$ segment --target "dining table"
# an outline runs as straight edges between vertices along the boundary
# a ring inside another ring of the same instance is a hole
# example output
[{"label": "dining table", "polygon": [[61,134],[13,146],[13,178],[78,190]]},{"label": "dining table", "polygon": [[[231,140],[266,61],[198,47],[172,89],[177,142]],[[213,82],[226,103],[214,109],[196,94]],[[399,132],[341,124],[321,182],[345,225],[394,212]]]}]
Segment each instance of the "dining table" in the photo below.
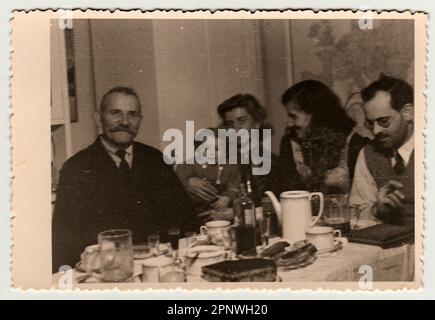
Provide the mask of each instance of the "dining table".
[{"label": "dining table", "polygon": [[[343,241],[343,245],[339,250],[324,254],[317,255],[313,262],[306,266],[291,270],[282,271],[279,267],[277,273],[279,281],[288,283],[301,282],[357,282],[370,270],[373,281],[386,281],[405,282],[414,280],[415,266],[414,254],[415,244],[404,244],[397,247],[386,249],[376,246]],[[73,280],[74,284],[85,284],[83,285],[100,282],[88,274],[82,272],[77,269],[73,269]],[[134,259],[134,276],[127,281],[141,283],[142,264],[144,263],[145,259]],[[206,282],[201,276],[192,276],[187,274],[187,282]],[[62,273],[55,273],[52,278],[54,287],[58,286]],[[270,244],[283,240],[280,237],[270,238]],[[180,252],[183,252],[183,240],[180,240]]]}]

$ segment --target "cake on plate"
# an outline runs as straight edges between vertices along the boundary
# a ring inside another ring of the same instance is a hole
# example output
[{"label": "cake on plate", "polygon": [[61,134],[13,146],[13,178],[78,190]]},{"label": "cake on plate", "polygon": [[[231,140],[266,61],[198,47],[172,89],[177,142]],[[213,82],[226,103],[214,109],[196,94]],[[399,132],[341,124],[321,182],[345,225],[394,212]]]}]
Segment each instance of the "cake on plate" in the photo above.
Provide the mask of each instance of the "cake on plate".
[{"label": "cake on plate", "polygon": [[276,280],[277,272],[276,264],[272,260],[260,258],[251,258],[253,259],[229,260],[220,262],[202,267],[202,275],[204,279],[210,282],[272,282]]}]

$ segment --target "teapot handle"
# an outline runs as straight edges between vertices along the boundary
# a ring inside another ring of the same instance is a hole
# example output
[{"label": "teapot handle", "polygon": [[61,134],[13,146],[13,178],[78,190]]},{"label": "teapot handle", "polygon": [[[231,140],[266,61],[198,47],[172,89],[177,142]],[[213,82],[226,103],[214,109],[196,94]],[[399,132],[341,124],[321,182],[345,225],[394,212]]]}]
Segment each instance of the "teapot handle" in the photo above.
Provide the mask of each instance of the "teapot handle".
[{"label": "teapot handle", "polygon": [[316,224],[322,216],[324,207],[324,200],[323,193],[319,192],[312,192],[314,193],[310,193],[310,197],[309,195],[310,201],[314,195],[317,195],[320,199],[320,205],[319,212],[316,219],[312,222],[310,223],[310,227]]}]

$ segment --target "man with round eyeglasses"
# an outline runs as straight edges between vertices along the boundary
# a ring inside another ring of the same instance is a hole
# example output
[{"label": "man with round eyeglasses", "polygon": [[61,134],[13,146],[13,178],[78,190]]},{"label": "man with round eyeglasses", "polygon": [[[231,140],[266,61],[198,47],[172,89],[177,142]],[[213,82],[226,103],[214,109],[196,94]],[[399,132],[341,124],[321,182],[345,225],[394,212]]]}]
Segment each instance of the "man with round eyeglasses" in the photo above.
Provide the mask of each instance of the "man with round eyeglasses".
[{"label": "man with round eyeglasses", "polygon": [[361,94],[364,102],[365,120],[366,127],[371,130],[375,139],[365,147],[359,154],[355,169],[355,174],[350,197],[350,204],[358,208],[361,212],[360,217],[367,218],[375,218],[390,224],[414,227],[414,107],[413,88],[403,80],[382,75],[379,79],[362,90]]}]

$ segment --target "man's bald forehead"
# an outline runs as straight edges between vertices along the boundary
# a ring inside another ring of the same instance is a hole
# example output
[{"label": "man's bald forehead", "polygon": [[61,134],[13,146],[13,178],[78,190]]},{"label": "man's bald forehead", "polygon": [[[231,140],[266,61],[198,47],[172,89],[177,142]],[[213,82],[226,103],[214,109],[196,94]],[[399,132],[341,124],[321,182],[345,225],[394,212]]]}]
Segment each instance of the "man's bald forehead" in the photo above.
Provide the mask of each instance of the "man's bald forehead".
[{"label": "man's bald forehead", "polygon": [[107,105],[108,99],[112,97],[116,94],[120,94],[126,96],[132,96],[136,99],[139,111],[141,111],[141,105],[140,100],[137,94],[134,90],[134,89],[127,87],[117,87],[113,88],[107,92],[106,92],[102,98],[99,108],[99,112],[104,112]]}]

